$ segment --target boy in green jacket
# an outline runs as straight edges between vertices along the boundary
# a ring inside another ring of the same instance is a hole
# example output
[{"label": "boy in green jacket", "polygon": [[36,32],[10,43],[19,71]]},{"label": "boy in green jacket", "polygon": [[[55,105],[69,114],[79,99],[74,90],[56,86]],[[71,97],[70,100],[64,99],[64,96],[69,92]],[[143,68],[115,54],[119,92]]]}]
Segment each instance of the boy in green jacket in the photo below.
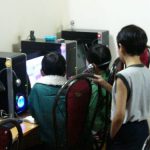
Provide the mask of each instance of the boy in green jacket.
[{"label": "boy in green jacket", "polygon": [[[41,140],[44,144],[45,148],[45,150],[52,149],[54,149],[55,142],[53,124],[52,115],[52,111],[53,105],[55,98],[57,92],[63,84],[67,81],[65,76],[66,68],[66,62],[62,55],[57,53],[52,52],[50,53],[45,55],[42,61],[42,65],[41,72],[43,76],[37,82],[33,87],[31,90],[29,97],[29,107],[31,114],[32,115],[39,126],[39,129]],[[64,130],[63,126],[64,122],[64,119],[59,110],[58,109],[57,114],[59,119],[59,123],[58,128],[59,126],[60,135],[62,132],[62,137],[64,134],[63,135]],[[59,108],[60,108],[62,112],[65,112],[65,96],[62,96],[59,104]],[[63,137],[62,138],[62,143],[63,141]]]}]

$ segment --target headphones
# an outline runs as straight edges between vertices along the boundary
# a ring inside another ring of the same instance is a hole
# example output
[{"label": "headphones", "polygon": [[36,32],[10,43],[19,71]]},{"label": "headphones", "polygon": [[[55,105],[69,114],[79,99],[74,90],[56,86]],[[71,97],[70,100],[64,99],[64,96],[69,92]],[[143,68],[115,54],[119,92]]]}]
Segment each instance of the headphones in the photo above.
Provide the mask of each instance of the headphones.
[{"label": "headphones", "polygon": [[111,61],[106,61],[108,62],[105,62],[96,66],[101,67],[109,64],[110,62]]},{"label": "headphones", "polygon": [[[7,70],[5,71],[10,70],[12,72],[15,78],[15,83],[18,88],[21,84],[21,81],[18,77],[13,69],[7,68],[5,68],[1,70],[0,73],[0,74],[4,72],[3,71]],[[0,92],[3,91],[7,90],[6,89],[3,83],[2,82],[1,80],[0,82]]]},{"label": "headphones", "polygon": [[[87,69],[82,72],[84,73],[94,73],[94,68],[93,64],[89,64],[87,67]],[[111,62],[109,61],[103,63],[96,66],[101,67],[109,64]]]}]

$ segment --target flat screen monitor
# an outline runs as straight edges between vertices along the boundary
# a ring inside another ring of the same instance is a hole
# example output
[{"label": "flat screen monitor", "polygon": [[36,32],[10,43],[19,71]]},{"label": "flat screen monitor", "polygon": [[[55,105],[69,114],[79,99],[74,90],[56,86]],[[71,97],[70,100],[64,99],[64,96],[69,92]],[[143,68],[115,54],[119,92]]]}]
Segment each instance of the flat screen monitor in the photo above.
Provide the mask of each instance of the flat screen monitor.
[{"label": "flat screen monitor", "polygon": [[[77,44],[77,42],[75,41],[66,41],[64,42],[59,44],[60,47],[59,48],[57,47],[56,49],[52,47],[51,52],[54,51],[60,53],[66,60],[66,74],[67,78],[69,78],[74,75],[82,73],[86,68],[86,53],[85,46],[82,44]],[[41,51],[35,51],[33,56],[33,53],[27,53],[28,59],[26,63],[27,73],[28,74],[31,86],[31,89],[35,83],[41,78],[41,62],[43,58],[44,55],[50,52],[45,50],[46,51],[39,52]],[[56,44],[57,46],[57,43]]]},{"label": "flat screen monitor", "polygon": [[[36,82],[40,79],[42,75],[41,74],[41,63],[44,56],[40,56],[36,55],[38,56],[33,57],[26,61],[27,74],[28,74],[29,79],[31,88],[33,87]],[[61,44],[60,51],[59,51],[64,58],[66,59],[66,46],[65,44]]]},{"label": "flat screen monitor", "polygon": [[41,74],[41,62],[44,56],[38,56],[40,57],[36,57],[28,60],[26,62],[27,73],[30,81],[31,89],[33,86],[37,81],[38,80],[40,79],[42,75]]}]

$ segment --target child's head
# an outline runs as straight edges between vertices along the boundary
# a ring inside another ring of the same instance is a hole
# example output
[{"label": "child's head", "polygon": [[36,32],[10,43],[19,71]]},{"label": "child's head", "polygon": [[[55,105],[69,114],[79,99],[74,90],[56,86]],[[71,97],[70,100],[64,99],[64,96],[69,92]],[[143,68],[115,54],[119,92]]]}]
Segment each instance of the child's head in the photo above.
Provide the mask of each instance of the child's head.
[{"label": "child's head", "polygon": [[128,55],[134,56],[135,55],[139,55],[144,52],[145,48],[146,48],[147,42],[148,41],[147,36],[144,30],[141,28],[135,25],[130,25],[123,27],[119,33],[118,33],[117,37],[117,41],[118,47],[123,46],[123,47]]},{"label": "child's head", "polygon": [[109,48],[104,45],[100,44],[98,44],[91,46],[88,50],[87,55],[87,59],[90,64],[94,64],[95,65],[101,70],[107,70],[109,66],[111,59],[111,54]]},{"label": "child's head", "polygon": [[41,70],[44,74],[45,75],[55,75],[64,76],[66,71],[66,62],[64,58],[61,54],[55,52],[51,52],[47,54],[46,54],[43,59],[42,61],[42,65],[41,63],[42,67]]}]

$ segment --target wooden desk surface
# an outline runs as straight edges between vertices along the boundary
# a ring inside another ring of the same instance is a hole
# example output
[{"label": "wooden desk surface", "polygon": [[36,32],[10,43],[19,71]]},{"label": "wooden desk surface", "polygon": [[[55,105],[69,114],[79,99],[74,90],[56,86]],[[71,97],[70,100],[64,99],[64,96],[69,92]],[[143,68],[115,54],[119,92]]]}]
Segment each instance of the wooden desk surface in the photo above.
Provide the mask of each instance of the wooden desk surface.
[{"label": "wooden desk surface", "polygon": [[[23,136],[24,136],[30,133],[31,132],[33,132],[31,131],[35,129],[39,126],[36,124],[26,122],[22,122],[21,125],[22,130],[23,132]],[[16,128],[17,127],[15,127],[11,129],[13,140],[15,140],[18,136],[18,132]]]}]

